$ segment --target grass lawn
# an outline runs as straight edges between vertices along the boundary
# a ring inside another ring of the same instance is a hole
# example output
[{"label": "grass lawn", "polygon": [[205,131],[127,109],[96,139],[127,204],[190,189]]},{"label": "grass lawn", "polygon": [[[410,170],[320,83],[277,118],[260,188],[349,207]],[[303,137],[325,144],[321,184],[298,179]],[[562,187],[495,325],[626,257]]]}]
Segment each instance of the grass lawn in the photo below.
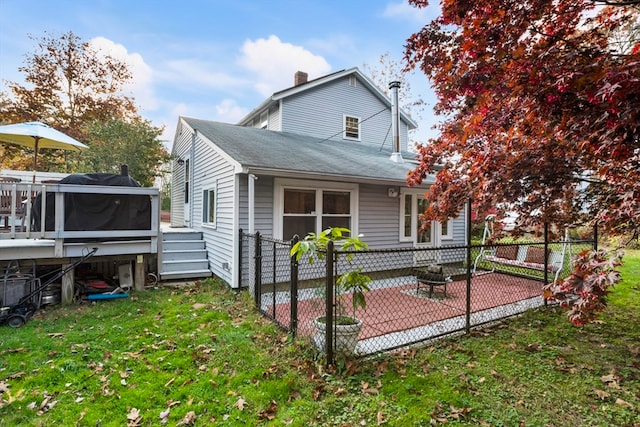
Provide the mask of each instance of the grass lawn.
[{"label": "grass lawn", "polygon": [[561,309],[555,307],[536,310],[491,328],[370,359],[343,362],[328,370],[311,346],[303,340],[294,341],[255,312],[247,292],[235,292],[212,280],[175,288],[167,287],[134,293],[130,298],[43,309],[21,329],[0,326],[0,426],[175,426],[179,425],[370,426],[478,425],[483,426],[640,426],[640,251],[628,251],[622,270],[623,280],[611,294],[607,311],[594,323],[581,328],[572,326]]}]

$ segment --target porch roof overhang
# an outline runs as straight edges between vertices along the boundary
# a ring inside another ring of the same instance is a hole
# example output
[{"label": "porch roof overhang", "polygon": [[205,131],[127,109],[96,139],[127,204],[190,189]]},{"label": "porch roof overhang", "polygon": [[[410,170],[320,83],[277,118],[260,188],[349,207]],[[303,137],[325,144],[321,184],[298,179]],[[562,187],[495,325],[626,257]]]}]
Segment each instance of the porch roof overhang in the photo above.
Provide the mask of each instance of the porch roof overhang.
[{"label": "porch roof overhang", "polygon": [[[296,171],[277,169],[272,169],[257,167],[247,167],[237,171],[237,173],[244,174],[248,174],[286,178],[302,179],[320,181],[332,181],[375,184],[394,186],[408,186],[405,179],[395,179],[376,176],[364,176],[344,175],[320,173]],[[429,177],[420,187],[427,187],[433,183],[433,178]]]}]

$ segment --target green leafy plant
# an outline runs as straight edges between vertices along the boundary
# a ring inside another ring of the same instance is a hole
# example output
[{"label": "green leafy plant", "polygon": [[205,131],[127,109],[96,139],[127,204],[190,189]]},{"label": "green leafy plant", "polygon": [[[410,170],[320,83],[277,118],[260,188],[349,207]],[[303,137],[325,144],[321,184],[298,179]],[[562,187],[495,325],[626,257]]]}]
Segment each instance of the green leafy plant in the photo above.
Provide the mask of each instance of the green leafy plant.
[{"label": "green leafy plant", "polygon": [[[328,242],[332,241],[341,251],[346,252],[346,258],[350,265],[354,255],[353,251],[366,250],[369,246],[360,239],[361,235],[352,236],[349,229],[340,227],[326,228],[319,233],[310,233],[303,239],[295,243],[290,250],[290,255],[298,261],[304,257],[308,257],[309,264],[313,264],[316,256],[320,259],[326,259]],[[366,303],[365,292],[369,291],[371,278],[363,273],[361,267],[344,272],[336,278],[336,296],[335,303],[337,311],[337,316],[335,320],[336,324],[353,324],[357,308],[366,309]],[[347,315],[348,301],[348,295],[351,295],[351,314]]]}]

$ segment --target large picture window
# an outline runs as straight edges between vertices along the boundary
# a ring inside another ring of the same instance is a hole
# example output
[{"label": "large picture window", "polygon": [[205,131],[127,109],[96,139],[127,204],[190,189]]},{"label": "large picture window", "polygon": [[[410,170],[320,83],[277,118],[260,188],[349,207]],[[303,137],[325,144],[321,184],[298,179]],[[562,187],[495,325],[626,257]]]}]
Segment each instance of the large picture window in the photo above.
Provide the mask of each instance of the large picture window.
[{"label": "large picture window", "polygon": [[281,230],[281,236],[283,240],[290,240],[296,235],[302,238],[310,232],[318,232],[330,227],[341,227],[348,228],[353,231],[356,226],[355,220],[357,208],[357,186],[350,184],[335,183],[336,188],[315,188],[310,185],[306,187],[299,181],[281,180],[276,187],[278,194],[276,206],[276,229]]}]

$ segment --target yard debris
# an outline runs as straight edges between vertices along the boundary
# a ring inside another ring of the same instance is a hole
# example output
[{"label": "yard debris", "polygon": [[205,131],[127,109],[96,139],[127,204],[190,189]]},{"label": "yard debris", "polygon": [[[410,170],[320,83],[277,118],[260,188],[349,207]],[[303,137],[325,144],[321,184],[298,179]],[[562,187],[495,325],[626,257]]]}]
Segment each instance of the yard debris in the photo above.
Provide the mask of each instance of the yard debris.
[{"label": "yard debris", "polygon": [[275,417],[278,407],[277,403],[275,400],[271,400],[270,405],[267,409],[264,410],[259,413],[259,418],[263,419],[264,420],[271,421],[276,418]]},{"label": "yard debris", "polygon": [[197,417],[194,411],[189,411],[181,421],[176,424],[176,426],[183,426],[192,425],[196,422]]},{"label": "yard debris", "polygon": [[633,408],[633,405],[628,402],[625,401],[621,399],[617,398],[615,402],[617,405],[624,406],[629,408]]},{"label": "yard debris", "polygon": [[241,411],[242,411],[246,408],[245,407],[247,404],[246,399],[245,401],[242,397],[238,399],[234,405],[234,407],[235,407]]},{"label": "yard debris", "polygon": [[139,410],[136,408],[132,408],[128,414],[127,415],[127,427],[136,427],[140,426],[142,421],[142,417]]},{"label": "yard debris", "polygon": [[161,421],[162,426],[168,422],[168,418],[170,414],[170,408],[168,408],[164,411],[160,412],[159,416]]},{"label": "yard debris", "polygon": [[620,389],[619,381],[619,377],[613,373],[611,373],[611,374],[603,376],[599,379],[603,382],[610,388],[615,389]]}]

